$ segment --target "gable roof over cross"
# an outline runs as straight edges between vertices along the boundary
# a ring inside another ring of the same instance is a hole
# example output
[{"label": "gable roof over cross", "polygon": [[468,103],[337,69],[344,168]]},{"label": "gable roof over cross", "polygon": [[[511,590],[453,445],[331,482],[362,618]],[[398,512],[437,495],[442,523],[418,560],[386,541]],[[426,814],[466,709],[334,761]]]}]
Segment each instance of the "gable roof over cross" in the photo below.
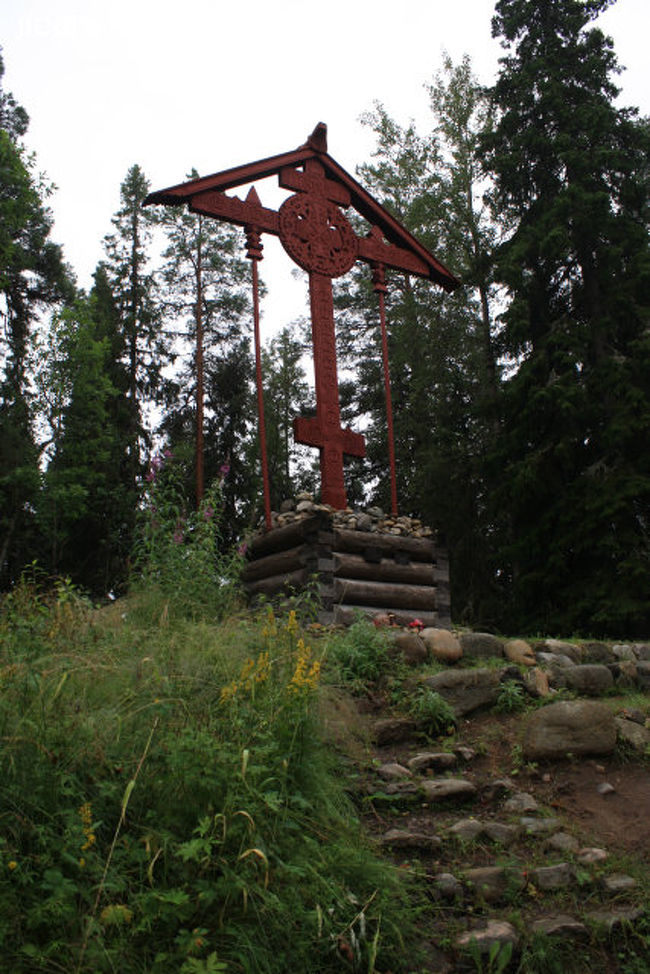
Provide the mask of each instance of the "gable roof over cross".
[{"label": "gable roof over cross", "polygon": [[358,259],[373,263],[378,263],[432,280],[451,293],[461,282],[395,218],[327,153],[327,130],[324,123],[319,123],[307,141],[297,149],[189,181],[148,194],[145,204],[188,205],[191,211],[242,225],[253,225],[261,232],[279,234],[278,212],[262,206],[254,188],[244,200],[226,195],[226,191],[277,174],[282,188],[306,192],[314,179],[322,182],[322,177],[309,175],[308,162],[315,160],[322,166],[328,198],[342,207],[352,206],[360,215],[381,232],[358,238]]},{"label": "gable roof over cross", "polygon": [[[319,123],[305,144],[295,150],[151,193],[144,203],[186,205],[193,212],[244,226],[251,238],[264,232],[277,235],[291,258],[309,273],[309,280],[316,397],[316,416],[293,420],[296,441],[320,448],[322,501],[336,508],[346,508],[346,495],[343,480],[343,455],[365,456],[364,437],[340,425],[332,287],[332,279],[346,273],[358,259],[370,263],[378,276],[376,290],[385,290],[383,271],[387,267],[429,279],[452,292],[460,281],[327,153],[326,125]],[[253,184],[244,200],[227,195],[226,191],[277,174],[280,187],[295,191],[276,211],[263,206]],[[352,206],[371,226],[369,234],[358,237],[340,209]],[[394,455],[392,445],[392,417],[387,407],[391,458],[391,478],[394,486]],[[254,261],[261,258],[261,248],[258,243],[248,254]],[[381,320],[385,347],[385,325],[382,306]],[[387,365],[385,360],[387,399],[389,404]],[[258,377],[258,396],[261,403],[261,377]],[[263,427],[263,408],[259,421]]]}]

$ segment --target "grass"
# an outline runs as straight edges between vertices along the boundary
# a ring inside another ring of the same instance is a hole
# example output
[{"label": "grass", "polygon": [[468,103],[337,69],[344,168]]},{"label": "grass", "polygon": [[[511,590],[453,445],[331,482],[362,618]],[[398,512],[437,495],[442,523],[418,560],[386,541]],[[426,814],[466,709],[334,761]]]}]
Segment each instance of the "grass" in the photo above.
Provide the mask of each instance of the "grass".
[{"label": "grass", "polygon": [[178,606],[170,607],[157,586],[141,586],[132,598],[96,611],[67,586],[47,597],[25,582],[3,601],[0,613],[0,768],[4,785],[0,798],[0,942],[6,967],[14,972],[94,972],[337,971],[349,951],[353,970],[371,970],[377,962],[399,971],[402,931],[409,926],[405,881],[369,850],[345,793],[331,750],[322,744],[317,714],[321,660],[299,628],[295,615],[234,613],[219,621],[183,617]]}]

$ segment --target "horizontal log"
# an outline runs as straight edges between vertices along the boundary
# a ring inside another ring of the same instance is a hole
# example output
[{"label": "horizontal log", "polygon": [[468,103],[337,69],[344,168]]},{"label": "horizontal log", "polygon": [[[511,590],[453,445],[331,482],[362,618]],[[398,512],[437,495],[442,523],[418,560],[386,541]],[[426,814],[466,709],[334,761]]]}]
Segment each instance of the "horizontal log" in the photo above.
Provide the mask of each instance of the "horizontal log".
[{"label": "horizontal log", "polygon": [[[319,613],[318,621],[324,624],[350,625],[356,621],[360,615],[370,620],[379,614],[390,613],[395,625],[400,626],[406,626],[417,619],[425,626],[436,627],[443,627],[437,611],[416,611],[395,607],[384,610],[376,607],[338,604],[329,612]],[[449,624],[443,628],[450,628]]]},{"label": "horizontal log", "polygon": [[335,577],[334,584],[334,597],[336,602],[347,604],[377,606],[383,608],[387,606],[394,606],[416,610],[434,610],[436,606],[436,588],[426,586],[406,585],[363,580],[345,579]]},{"label": "horizontal log", "polygon": [[379,550],[382,557],[394,557],[396,552],[401,552],[409,556],[411,560],[433,562],[436,545],[429,539],[392,535],[381,533],[355,531],[334,528],[334,551],[339,552],[348,552],[364,554],[365,551]]},{"label": "horizontal log", "polygon": [[[243,579],[245,583],[261,578],[293,571],[307,566],[312,570],[316,571],[320,569],[319,561],[324,561],[319,557],[320,551],[319,545],[303,544],[280,551],[273,552],[266,556],[248,562],[244,568]],[[330,558],[327,564],[331,564]]]},{"label": "horizontal log", "polygon": [[250,561],[263,557],[273,552],[290,548],[305,542],[314,542],[318,540],[318,532],[328,527],[330,520],[329,516],[322,512],[300,520],[295,521],[278,528],[274,528],[262,535],[254,537],[249,544],[247,555]]},{"label": "horizontal log", "polygon": [[369,562],[361,555],[344,553],[334,553],[334,574],[342,578],[365,579],[384,582],[393,582],[405,584],[434,585],[434,566],[429,562],[409,562],[405,564],[396,563],[393,559],[382,559],[379,563]]},{"label": "horizontal log", "polygon": [[294,571],[270,576],[245,584],[245,589],[250,596],[258,595],[262,594],[267,595],[272,595],[278,592],[289,589],[299,589],[304,588],[308,580],[309,575],[307,569],[301,569]]}]

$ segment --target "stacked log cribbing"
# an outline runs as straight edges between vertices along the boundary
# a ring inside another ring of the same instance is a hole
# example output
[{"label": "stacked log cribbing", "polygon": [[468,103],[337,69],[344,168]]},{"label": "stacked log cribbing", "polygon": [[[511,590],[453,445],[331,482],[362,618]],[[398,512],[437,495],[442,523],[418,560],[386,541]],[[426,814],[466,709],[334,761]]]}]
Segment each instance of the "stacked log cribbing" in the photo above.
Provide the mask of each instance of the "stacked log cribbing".
[{"label": "stacked log cribbing", "polygon": [[326,624],[334,623],[349,624],[361,613],[371,617],[380,613],[392,613],[399,624],[405,625],[417,618],[426,626],[450,627],[449,570],[447,555],[432,539],[345,529],[334,526],[331,515],[320,512],[254,537],[249,546],[243,584],[251,598],[296,594],[310,589],[317,597],[321,608],[318,620]]}]

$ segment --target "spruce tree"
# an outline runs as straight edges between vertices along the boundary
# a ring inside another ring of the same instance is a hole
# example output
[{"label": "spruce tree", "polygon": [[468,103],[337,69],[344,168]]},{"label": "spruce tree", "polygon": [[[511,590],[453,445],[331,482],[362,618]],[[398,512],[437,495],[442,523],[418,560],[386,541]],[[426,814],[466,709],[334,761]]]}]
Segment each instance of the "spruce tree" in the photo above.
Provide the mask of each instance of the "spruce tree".
[{"label": "spruce tree", "polygon": [[[24,565],[39,555],[34,514],[40,485],[39,452],[34,433],[33,389],[30,377],[30,365],[36,324],[39,316],[72,294],[73,287],[59,247],[49,240],[52,218],[44,203],[51,189],[34,171],[34,160],[18,140],[25,134],[28,124],[27,112],[0,88],[0,315],[4,322],[0,334],[0,586],[5,587],[15,581]],[[0,56],[0,84],[4,73],[4,65]]]},{"label": "spruce tree", "polygon": [[650,627],[650,454],[649,341],[650,275],[647,194],[648,128],[630,111],[615,107],[617,62],[611,42],[592,22],[610,0],[498,0],[493,21],[493,34],[502,38],[506,52],[497,81],[489,93],[496,116],[495,128],[484,137],[486,164],[495,181],[494,203],[511,233],[499,254],[499,274],[512,296],[505,318],[505,347],[513,372],[505,385],[502,434],[493,457],[495,476],[493,520],[500,537],[499,577],[507,583],[509,622],[520,627],[630,635]]},{"label": "spruce tree", "polygon": [[160,312],[153,273],[150,267],[150,255],[154,217],[142,205],[149,190],[149,183],[139,165],[135,164],[128,171],[120,189],[120,207],[113,218],[114,232],[105,238],[106,266],[111,289],[117,305],[124,342],[124,360],[127,368],[129,384],[128,395],[131,415],[130,456],[131,475],[134,485],[141,470],[141,455],[150,443],[147,409],[159,399],[162,382],[162,370],[167,361],[167,349],[160,327]]},{"label": "spruce tree", "polygon": [[104,266],[100,265],[95,272],[93,289],[88,297],[81,296],[53,320],[42,358],[41,385],[52,403],[49,420],[53,435],[50,460],[44,478],[44,492],[39,505],[39,519],[47,547],[47,565],[53,572],[71,577],[73,581],[99,596],[122,586],[126,579],[128,558],[133,542],[133,529],[137,502],[130,462],[131,430],[130,404],[128,398],[129,375],[122,358],[124,340],[120,330],[120,320]]},{"label": "spruce tree", "polygon": [[268,344],[262,353],[262,367],[264,382],[264,398],[271,501],[271,507],[278,511],[283,500],[293,497],[299,488],[306,486],[305,479],[309,462],[304,460],[304,448],[293,442],[293,419],[305,412],[309,391],[301,361],[305,351],[305,343],[296,335],[293,326],[285,326]]}]

